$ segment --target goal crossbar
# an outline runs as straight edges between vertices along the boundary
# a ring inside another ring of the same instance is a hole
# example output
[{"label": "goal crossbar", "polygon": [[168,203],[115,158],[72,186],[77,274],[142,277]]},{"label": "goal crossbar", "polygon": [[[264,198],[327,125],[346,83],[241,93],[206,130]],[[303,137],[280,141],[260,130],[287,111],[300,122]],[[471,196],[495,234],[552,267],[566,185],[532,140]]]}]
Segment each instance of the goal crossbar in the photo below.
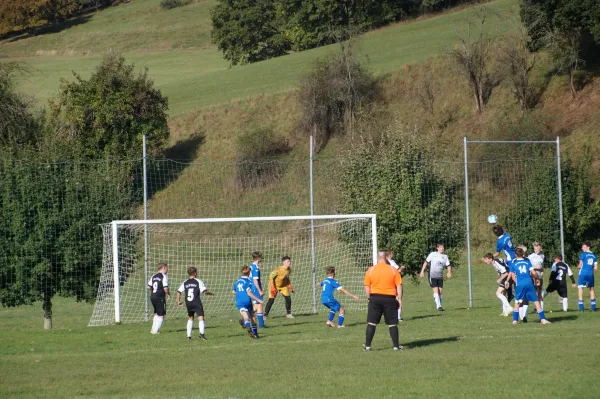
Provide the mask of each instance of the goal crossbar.
[{"label": "goal crossbar", "polygon": [[[118,227],[125,225],[143,225],[166,224],[205,223],[251,222],[277,221],[324,220],[367,219],[371,219],[372,251],[373,264],[377,264],[377,229],[376,214],[337,214],[335,215],[316,215],[294,216],[241,217],[221,218],[202,218],[180,219],[155,219],[121,220],[112,221],[110,224],[112,232],[112,254],[113,270],[115,323],[120,323],[121,319],[120,303],[119,246]],[[316,271],[313,265],[313,286],[316,278]],[[310,238],[314,241],[314,235]],[[147,253],[144,258],[147,259]]]}]

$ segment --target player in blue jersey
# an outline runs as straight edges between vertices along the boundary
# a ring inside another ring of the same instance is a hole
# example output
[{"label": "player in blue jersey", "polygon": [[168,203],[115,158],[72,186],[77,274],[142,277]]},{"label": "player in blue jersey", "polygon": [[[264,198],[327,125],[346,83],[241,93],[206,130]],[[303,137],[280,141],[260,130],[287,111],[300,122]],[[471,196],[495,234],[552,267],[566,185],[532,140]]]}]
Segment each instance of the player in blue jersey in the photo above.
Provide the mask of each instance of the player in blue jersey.
[{"label": "player in blue jersey", "polygon": [[550,321],[546,320],[544,312],[541,308],[535,287],[540,282],[530,260],[525,258],[525,251],[521,248],[517,248],[515,252],[516,257],[510,266],[511,270],[509,278],[515,282],[516,292],[515,299],[515,303],[513,311],[513,325],[518,324],[519,314],[519,304],[526,300],[533,303],[539,315],[542,324],[550,324]]},{"label": "player in blue jersey", "polygon": [[590,301],[591,311],[596,311],[596,304],[594,284],[594,273],[598,268],[597,256],[590,250],[592,245],[588,242],[584,242],[581,247],[582,251],[579,259],[578,294],[578,303],[580,312],[584,310],[583,293],[583,288],[589,288],[590,292]]},{"label": "player in blue jersey", "polygon": [[[263,300],[263,295],[261,277],[260,264],[262,260],[262,256],[261,252],[256,251],[252,253],[253,261],[250,266],[251,270],[250,276],[252,280],[252,292],[258,299]],[[253,309],[258,321],[259,328],[265,328],[263,313],[263,304],[258,302],[257,300],[253,300]]]},{"label": "player in blue jersey", "polygon": [[511,236],[503,230],[502,226],[498,225],[494,225],[492,229],[497,238],[496,251],[493,255],[494,259],[499,257],[501,252],[504,254],[506,263],[509,266],[515,258],[515,248],[512,242]]},{"label": "player in blue jersey", "polygon": [[232,292],[235,296],[235,300],[236,306],[240,312],[244,321],[244,326],[248,332],[249,338],[258,338],[258,328],[256,322],[256,318],[253,313],[252,300],[254,300],[258,303],[262,304],[262,300],[255,296],[252,292],[253,283],[250,279],[250,268],[248,265],[244,265],[241,269],[242,276],[234,283]]},{"label": "player in blue jersey", "polygon": [[341,285],[335,278],[335,267],[328,267],[326,270],[327,278],[319,284],[322,288],[321,300],[323,305],[330,309],[329,319],[326,323],[329,327],[334,327],[333,320],[335,316],[335,313],[339,311],[338,322],[337,328],[341,328],[345,327],[343,323],[345,316],[344,308],[341,305],[334,297],[334,293],[338,290],[358,301],[358,296],[351,293],[341,286]]}]

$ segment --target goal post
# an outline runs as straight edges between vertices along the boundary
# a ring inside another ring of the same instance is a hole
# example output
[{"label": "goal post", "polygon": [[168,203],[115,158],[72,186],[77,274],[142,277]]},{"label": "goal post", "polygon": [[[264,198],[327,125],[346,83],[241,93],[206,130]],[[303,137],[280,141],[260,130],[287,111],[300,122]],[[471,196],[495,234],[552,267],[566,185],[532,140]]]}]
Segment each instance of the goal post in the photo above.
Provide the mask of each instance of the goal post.
[{"label": "goal post", "polygon": [[[303,313],[315,313],[319,293],[316,289],[318,270],[327,266],[334,266],[342,283],[350,289],[358,290],[362,285],[362,277],[366,268],[377,262],[377,223],[375,214],[345,215],[284,216],[184,219],[117,220],[102,226],[104,238],[103,264],[96,303],[89,325],[94,326],[116,323],[142,322],[146,320],[144,307],[147,277],[155,272],[146,273],[145,262],[152,266],[164,261],[169,264],[169,285],[172,295],[187,277],[187,266],[198,267],[198,278],[202,279],[210,290],[216,286],[216,297],[206,297],[206,312],[214,314],[228,314],[234,309],[230,285],[238,276],[241,265],[251,263],[252,251],[263,251],[264,257],[261,267],[263,291],[267,296],[269,273],[278,266],[281,256],[292,255],[292,282],[299,292],[294,300],[294,310]],[[174,302],[167,306],[169,312],[181,312]]]}]

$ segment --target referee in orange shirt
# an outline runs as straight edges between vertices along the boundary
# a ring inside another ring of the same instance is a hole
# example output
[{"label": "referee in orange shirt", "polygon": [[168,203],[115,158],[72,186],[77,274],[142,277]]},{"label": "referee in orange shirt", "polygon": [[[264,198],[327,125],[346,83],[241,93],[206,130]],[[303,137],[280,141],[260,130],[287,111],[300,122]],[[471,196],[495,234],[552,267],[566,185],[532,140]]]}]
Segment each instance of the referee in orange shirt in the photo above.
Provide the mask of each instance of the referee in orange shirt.
[{"label": "referee in orange shirt", "polygon": [[402,279],[398,271],[386,262],[386,251],[378,251],[378,263],[368,269],[365,275],[364,284],[365,292],[369,300],[367,318],[366,341],[363,346],[364,350],[371,351],[371,343],[375,333],[377,324],[379,324],[382,316],[389,328],[389,332],[392,339],[394,350],[400,350],[404,348],[399,345],[398,320],[398,310],[402,305]]}]

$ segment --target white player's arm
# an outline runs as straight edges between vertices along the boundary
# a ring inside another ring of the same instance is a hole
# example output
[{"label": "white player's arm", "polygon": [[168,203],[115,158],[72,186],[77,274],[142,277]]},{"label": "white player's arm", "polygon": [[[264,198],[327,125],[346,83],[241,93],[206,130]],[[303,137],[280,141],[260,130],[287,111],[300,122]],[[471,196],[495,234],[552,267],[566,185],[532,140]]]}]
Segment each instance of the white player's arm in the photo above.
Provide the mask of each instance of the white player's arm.
[{"label": "white player's arm", "polygon": [[447,278],[450,279],[452,275],[452,270],[451,265],[448,265],[447,268]]},{"label": "white player's arm", "polygon": [[497,283],[499,283],[503,280],[509,276],[509,272],[504,272],[506,273],[501,274],[498,280],[497,279]]},{"label": "white player's arm", "polygon": [[339,287],[338,290],[339,290],[345,294],[351,297],[356,300],[358,299],[358,296],[353,294],[344,288],[343,287]]},{"label": "white player's arm", "polygon": [[214,293],[206,289],[201,293],[203,294],[212,296],[216,295]]},{"label": "white player's arm", "polygon": [[168,287],[164,287],[165,294],[167,295],[168,299],[171,299],[170,291]]},{"label": "white player's arm", "polygon": [[180,300],[181,295],[180,291],[177,291],[176,294],[176,300],[178,304],[178,306],[182,306],[183,304],[181,300]]},{"label": "white player's arm", "polygon": [[507,280],[505,284],[505,288],[508,289],[510,286],[511,281],[516,281],[516,277],[513,273],[509,271]]},{"label": "white player's arm", "polygon": [[421,269],[420,276],[421,278],[424,277],[424,272],[428,265],[428,263],[429,262],[425,261],[422,266],[422,271]]},{"label": "white player's arm", "polygon": [[263,303],[263,301],[261,300],[256,296],[252,293],[250,289],[248,289],[247,292],[249,296],[249,297],[253,299],[259,303]]}]

